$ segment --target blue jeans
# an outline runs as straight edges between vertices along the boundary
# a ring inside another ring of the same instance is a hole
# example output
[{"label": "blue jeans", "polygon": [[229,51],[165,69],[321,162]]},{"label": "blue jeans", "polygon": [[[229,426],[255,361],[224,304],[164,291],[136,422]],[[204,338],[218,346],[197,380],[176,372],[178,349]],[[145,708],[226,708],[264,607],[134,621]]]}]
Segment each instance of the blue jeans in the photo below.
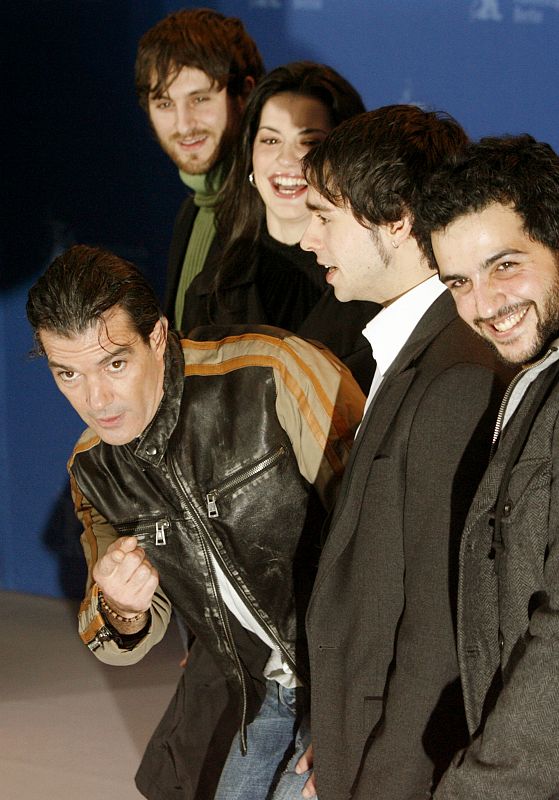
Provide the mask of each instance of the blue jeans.
[{"label": "blue jeans", "polygon": [[[273,680],[268,680],[265,699],[256,717],[247,727],[248,752],[245,757],[241,754],[239,733],[235,736],[222,772],[214,800],[301,800],[301,793],[310,771],[298,776],[293,769],[310,743],[310,732],[308,708],[308,692],[305,688],[286,689]],[[296,699],[299,705],[296,709]]]}]

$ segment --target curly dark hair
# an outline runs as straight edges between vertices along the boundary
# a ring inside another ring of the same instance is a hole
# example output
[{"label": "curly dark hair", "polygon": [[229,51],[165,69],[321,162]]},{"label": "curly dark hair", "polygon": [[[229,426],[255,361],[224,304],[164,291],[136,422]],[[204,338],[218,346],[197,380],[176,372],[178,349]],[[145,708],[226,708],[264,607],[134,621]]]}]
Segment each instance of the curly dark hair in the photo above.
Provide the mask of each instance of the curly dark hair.
[{"label": "curly dark hair", "polygon": [[412,233],[416,235],[415,224],[416,212],[425,181],[437,166],[447,157],[462,150],[468,141],[466,133],[457,121],[446,113],[424,110],[415,105],[387,105],[352,118],[340,125],[303,159],[303,171],[308,183],[330,202],[338,206],[348,205],[359,222],[367,227],[398,221],[406,212],[412,215]]},{"label": "curly dark hair", "polygon": [[555,251],[559,251],[559,157],[547,143],[539,142],[528,134],[515,136],[487,137],[469,145],[462,153],[441,165],[427,183],[422,194],[418,217],[418,233],[423,248],[433,257],[430,235],[432,231],[442,230],[460,216],[480,211],[494,203],[512,207],[523,221],[523,227],[529,237]]}]

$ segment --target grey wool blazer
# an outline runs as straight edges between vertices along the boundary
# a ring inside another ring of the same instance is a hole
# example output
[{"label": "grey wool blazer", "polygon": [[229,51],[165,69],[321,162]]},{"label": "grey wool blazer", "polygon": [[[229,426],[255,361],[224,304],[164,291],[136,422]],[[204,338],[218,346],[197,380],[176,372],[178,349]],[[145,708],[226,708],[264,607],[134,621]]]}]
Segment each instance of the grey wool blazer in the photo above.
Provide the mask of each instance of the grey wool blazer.
[{"label": "grey wool blazer", "polygon": [[[542,372],[530,387],[508,425],[476,495],[465,528],[461,548],[458,623],[459,654],[468,723],[474,739],[468,748],[456,758],[436,790],[436,800],[558,800],[559,794],[559,370],[557,362]],[[494,546],[494,509],[502,482],[505,486],[501,533],[502,549]],[[512,456],[517,440],[524,443],[518,456]],[[546,383],[550,391],[541,405],[541,393]],[[513,468],[509,478],[504,481],[508,463]],[[529,435],[519,434],[525,424]],[[499,559],[494,559],[496,549],[500,550]]]}]

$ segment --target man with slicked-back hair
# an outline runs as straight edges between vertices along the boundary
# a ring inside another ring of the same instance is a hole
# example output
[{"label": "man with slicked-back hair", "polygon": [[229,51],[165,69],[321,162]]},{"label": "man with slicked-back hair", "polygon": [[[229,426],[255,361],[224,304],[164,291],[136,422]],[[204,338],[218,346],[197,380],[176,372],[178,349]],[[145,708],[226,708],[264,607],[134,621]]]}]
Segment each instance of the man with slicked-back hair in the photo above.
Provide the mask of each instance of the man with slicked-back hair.
[{"label": "man with slicked-back hair", "polygon": [[[56,385],[88,426],[71,455],[69,470],[76,512],[83,525],[82,543],[88,567],[88,581],[78,620],[81,639],[101,661],[118,667],[136,663],[163,637],[174,608],[195,636],[176,693],[149,744],[135,781],[148,800],[298,800],[306,778],[293,770],[309,741],[308,678],[304,616],[316,569],[324,511],[331,506],[365,399],[346,367],[328,352],[278,328],[210,327],[198,329],[196,339],[180,339],[169,327],[151,287],[135,266],[100,248],[77,245],[59,256],[29,291],[27,310],[39,352],[45,355]],[[142,704],[141,689],[136,689],[136,703]]]}]

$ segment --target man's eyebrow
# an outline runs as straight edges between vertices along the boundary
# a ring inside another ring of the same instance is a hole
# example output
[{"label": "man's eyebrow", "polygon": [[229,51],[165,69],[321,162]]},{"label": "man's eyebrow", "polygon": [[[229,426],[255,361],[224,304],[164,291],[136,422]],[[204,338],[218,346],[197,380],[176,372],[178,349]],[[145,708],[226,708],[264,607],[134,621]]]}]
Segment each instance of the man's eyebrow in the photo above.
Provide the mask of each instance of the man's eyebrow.
[{"label": "man's eyebrow", "polygon": [[331,212],[332,209],[325,205],[321,205],[317,203],[312,203],[307,200],[306,199],[305,204],[309,211],[313,212],[317,212],[326,213]]},{"label": "man's eyebrow", "polygon": [[[187,93],[189,97],[201,94],[207,94],[215,91],[217,94],[220,90],[217,83],[211,84],[205,87],[199,87],[194,89]],[[149,95],[150,99],[156,100],[161,99],[170,99],[169,92],[169,86],[156,92],[150,92]]]},{"label": "man's eyebrow", "polygon": [[[494,254],[483,261],[480,266],[482,270],[487,270],[497,262],[507,255],[523,254],[522,250],[512,248],[508,248]],[[465,276],[458,273],[444,275],[440,274],[440,280],[445,283],[463,279]]]},{"label": "man's eyebrow", "polygon": [[446,284],[456,280],[460,280],[464,278],[464,276],[459,274],[452,274],[444,275],[439,272],[439,279],[440,279],[442,283]]},{"label": "man's eyebrow", "polygon": [[[98,366],[104,366],[112,361],[116,360],[121,356],[129,353],[131,350],[131,346],[122,346],[113,351],[107,351],[107,355],[105,356],[97,362]],[[47,362],[49,368],[60,369],[67,371],[75,371],[73,367],[48,359]]]},{"label": "man's eyebrow", "polygon": [[514,255],[523,254],[522,250],[511,248],[507,248],[491,256],[484,261],[481,265],[482,269],[487,269],[493,265],[497,261],[508,255]]}]

